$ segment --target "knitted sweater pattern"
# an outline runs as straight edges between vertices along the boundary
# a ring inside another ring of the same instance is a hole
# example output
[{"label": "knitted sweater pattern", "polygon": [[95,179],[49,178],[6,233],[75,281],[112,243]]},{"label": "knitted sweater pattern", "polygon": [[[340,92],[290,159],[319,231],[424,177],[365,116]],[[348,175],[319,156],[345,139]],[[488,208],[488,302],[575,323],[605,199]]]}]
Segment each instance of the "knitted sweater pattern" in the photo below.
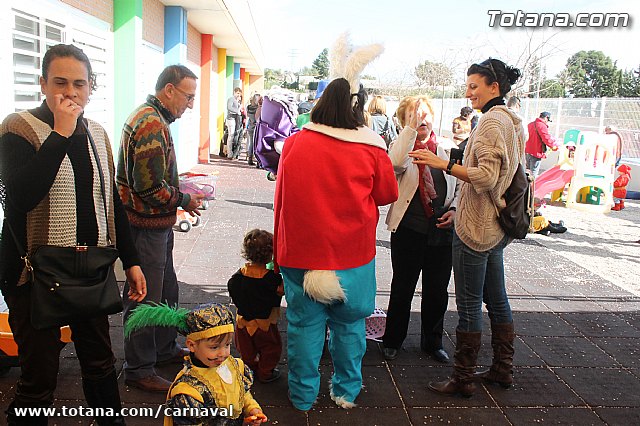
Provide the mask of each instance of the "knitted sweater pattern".
[{"label": "knitted sweater pattern", "polygon": [[169,123],[150,96],[146,103],[137,108],[129,117],[123,128],[116,179],[120,196],[127,211],[130,223],[134,226],[154,229],[169,228],[175,224],[177,207],[181,204],[184,196],[179,190],[179,182],[175,150],[169,127]]},{"label": "knitted sweater pattern", "polygon": [[[49,192],[34,209],[27,213],[27,253],[32,254],[40,245],[52,245],[70,247],[77,245],[76,234],[77,213],[76,208],[76,194],[74,170],[69,157],[65,156]],[[108,212],[104,211],[102,187],[98,173],[93,173],[92,192],[98,228],[98,246],[104,246],[116,243],[113,198],[109,195],[113,193],[111,176],[114,168],[110,145],[105,131],[99,124],[91,120],[87,120],[88,128],[94,138],[104,175],[104,190]],[[0,136],[6,133],[13,133],[25,139],[38,151],[53,129],[28,111],[23,111],[8,116],[0,127]],[[23,269],[17,285],[25,284],[29,278],[25,267]],[[89,156],[93,170],[97,170],[98,165],[93,151],[89,149]],[[107,233],[111,239],[107,241]]]},{"label": "knitted sweater pattern", "polygon": [[512,180],[518,164],[523,160],[525,141],[521,119],[504,106],[495,106],[482,116],[477,127],[471,134],[464,156],[470,183],[466,182],[462,183],[455,224],[456,233],[463,243],[472,249],[481,252],[489,250],[497,245],[505,235],[498,221],[498,211],[507,206],[503,197]]}]

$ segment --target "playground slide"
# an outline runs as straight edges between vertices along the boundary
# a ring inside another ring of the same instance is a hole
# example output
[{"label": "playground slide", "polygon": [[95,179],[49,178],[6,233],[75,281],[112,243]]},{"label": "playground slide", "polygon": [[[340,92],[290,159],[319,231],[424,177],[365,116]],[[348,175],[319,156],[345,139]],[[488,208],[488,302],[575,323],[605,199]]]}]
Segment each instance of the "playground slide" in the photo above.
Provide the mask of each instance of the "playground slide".
[{"label": "playground slide", "polygon": [[574,173],[574,169],[566,170],[561,170],[559,165],[557,165],[539,175],[535,182],[535,186],[534,197],[542,199],[546,195],[556,190],[563,189],[566,184],[570,182]]}]

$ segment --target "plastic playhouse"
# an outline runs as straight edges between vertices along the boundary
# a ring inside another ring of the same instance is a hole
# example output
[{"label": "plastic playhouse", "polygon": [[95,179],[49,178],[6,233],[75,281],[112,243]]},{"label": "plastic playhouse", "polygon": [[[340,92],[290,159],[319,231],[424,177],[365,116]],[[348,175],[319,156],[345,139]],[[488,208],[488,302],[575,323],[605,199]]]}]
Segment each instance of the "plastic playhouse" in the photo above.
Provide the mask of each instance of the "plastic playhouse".
[{"label": "plastic playhouse", "polygon": [[[217,172],[213,174],[201,174],[188,172],[180,175],[180,191],[185,193],[194,194],[202,194],[204,197],[200,210],[204,210],[208,209],[210,201],[215,199],[216,189],[216,183],[218,179]],[[201,216],[192,216],[181,208],[178,207],[176,225],[180,231],[185,232],[190,231],[192,227],[201,225]]]},{"label": "plastic playhouse", "polygon": [[574,162],[575,170],[567,194],[567,207],[585,211],[604,213],[610,211],[613,204],[613,182],[615,178],[615,167],[617,144],[617,139],[615,135],[598,134],[594,132],[583,132],[581,142],[576,148]]},{"label": "plastic playhouse", "polygon": [[582,132],[576,129],[572,129],[565,132],[563,146],[560,150],[557,164],[537,177],[535,184],[535,197],[541,199],[551,192],[551,201],[559,201],[568,185],[565,206],[579,210],[603,213],[609,212],[613,204],[613,186],[617,145],[616,135],[599,134],[594,132]]}]

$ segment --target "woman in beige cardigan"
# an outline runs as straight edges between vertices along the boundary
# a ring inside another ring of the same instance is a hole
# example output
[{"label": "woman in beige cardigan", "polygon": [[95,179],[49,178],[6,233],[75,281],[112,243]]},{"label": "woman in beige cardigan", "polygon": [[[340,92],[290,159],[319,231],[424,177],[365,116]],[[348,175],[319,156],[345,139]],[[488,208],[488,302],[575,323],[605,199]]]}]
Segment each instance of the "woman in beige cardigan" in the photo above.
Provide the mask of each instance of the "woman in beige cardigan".
[{"label": "woman in beige cardigan", "polygon": [[518,164],[522,161],[525,146],[524,131],[520,118],[505,106],[504,97],[519,78],[521,72],[496,59],[489,59],[479,64],[474,64],[468,69],[466,97],[470,99],[473,108],[481,110],[483,114],[476,128],[471,133],[464,155],[464,165],[448,162],[426,150],[418,150],[410,153],[416,163],[441,169],[463,181],[458,205],[453,244],[453,265],[459,323],[456,332],[456,344],[454,371],[448,380],[429,384],[430,390],[447,395],[460,394],[469,398],[475,391],[474,376],[482,329],[482,303],[484,298],[491,321],[493,360],[490,370],[478,375],[508,388],[513,381],[512,370],[514,331],[511,311],[505,288],[503,250],[511,241],[499,225],[497,212],[506,206],[503,195],[510,184]]}]

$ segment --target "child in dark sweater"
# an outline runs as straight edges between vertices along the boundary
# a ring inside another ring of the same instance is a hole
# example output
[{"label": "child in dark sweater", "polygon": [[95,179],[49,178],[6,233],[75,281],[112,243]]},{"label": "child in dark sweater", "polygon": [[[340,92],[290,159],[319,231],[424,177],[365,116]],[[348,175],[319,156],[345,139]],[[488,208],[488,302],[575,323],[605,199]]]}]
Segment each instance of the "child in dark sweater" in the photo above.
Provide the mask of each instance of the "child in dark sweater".
[{"label": "child in dark sweater", "polygon": [[277,367],[282,351],[281,339],[277,324],[280,313],[280,303],[284,293],[282,276],[267,268],[267,264],[271,262],[273,255],[273,234],[264,230],[255,229],[248,232],[244,238],[242,255],[248,262],[233,275],[228,282],[228,290],[233,302],[237,308],[236,346],[240,352],[242,359],[255,373],[260,382],[267,383],[277,380],[281,375]]}]

